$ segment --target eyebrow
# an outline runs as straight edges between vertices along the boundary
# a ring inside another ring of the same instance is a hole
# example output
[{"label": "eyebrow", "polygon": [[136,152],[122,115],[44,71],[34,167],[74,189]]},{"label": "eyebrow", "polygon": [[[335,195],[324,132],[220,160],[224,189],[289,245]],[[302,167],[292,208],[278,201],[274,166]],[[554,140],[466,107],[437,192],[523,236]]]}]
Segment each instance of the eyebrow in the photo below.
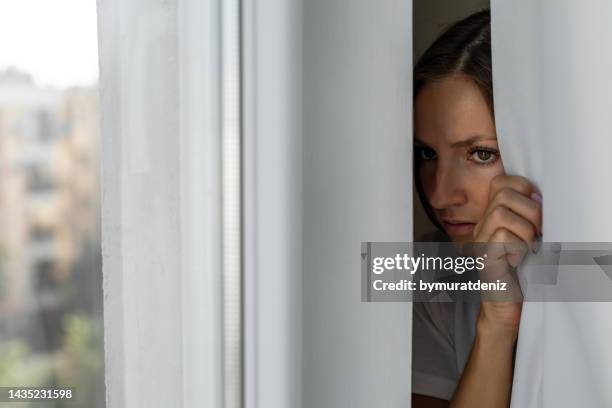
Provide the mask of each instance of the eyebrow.
[{"label": "eyebrow", "polygon": [[[473,145],[474,143],[486,140],[496,140],[496,136],[486,136],[476,135],[467,139],[452,143],[450,146],[454,148],[459,147],[464,147]],[[424,146],[428,146],[428,144],[422,141],[415,137],[414,140],[415,144]]]}]

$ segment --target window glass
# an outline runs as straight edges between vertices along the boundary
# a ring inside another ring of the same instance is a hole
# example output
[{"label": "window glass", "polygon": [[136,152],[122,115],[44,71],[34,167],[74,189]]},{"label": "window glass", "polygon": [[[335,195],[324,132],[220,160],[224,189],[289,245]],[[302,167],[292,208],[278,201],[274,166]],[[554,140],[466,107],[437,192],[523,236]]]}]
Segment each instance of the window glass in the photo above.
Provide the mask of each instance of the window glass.
[{"label": "window glass", "polygon": [[[21,0],[0,2],[0,166],[0,387],[36,386],[52,388],[71,387],[78,402],[76,406],[101,407],[105,406],[100,231],[98,74],[97,69],[96,0]],[[24,403],[19,406],[53,407],[74,406],[74,402],[53,401]]]}]

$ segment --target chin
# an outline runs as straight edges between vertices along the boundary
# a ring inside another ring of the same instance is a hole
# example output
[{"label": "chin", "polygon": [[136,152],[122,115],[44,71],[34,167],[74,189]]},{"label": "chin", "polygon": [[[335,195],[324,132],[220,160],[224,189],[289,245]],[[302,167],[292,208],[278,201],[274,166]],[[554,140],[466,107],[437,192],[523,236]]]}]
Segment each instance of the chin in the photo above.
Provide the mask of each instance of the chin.
[{"label": "chin", "polygon": [[469,243],[474,241],[474,237],[470,234],[466,234],[464,235],[449,235],[449,237],[453,242],[458,243]]}]

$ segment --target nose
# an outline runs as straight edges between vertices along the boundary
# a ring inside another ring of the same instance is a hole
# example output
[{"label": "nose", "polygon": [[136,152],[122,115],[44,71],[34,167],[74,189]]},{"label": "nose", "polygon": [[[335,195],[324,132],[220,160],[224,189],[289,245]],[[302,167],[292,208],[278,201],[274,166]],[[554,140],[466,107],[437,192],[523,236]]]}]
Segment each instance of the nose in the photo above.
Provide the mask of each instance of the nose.
[{"label": "nose", "polygon": [[467,201],[466,185],[469,181],[466,176],[461,174],[461,171],[455,168],[449,163],[445,163],[439,160],[436,169],[434,180],[434,184],[431,191],[429,198],[430,205],[437,210],[442,210],[457,206],[464,205]]}]

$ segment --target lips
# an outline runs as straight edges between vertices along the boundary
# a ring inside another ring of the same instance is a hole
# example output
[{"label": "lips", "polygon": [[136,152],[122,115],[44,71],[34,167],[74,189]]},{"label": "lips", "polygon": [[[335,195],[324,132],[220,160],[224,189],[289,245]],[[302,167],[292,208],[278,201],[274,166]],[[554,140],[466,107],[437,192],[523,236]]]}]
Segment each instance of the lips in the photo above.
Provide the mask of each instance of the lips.
[{"label": "lips", "polygon": [[442,222],[447,232],[451,235],[462,235],[471,234],[476,224],[475,223],[461,220],[447,220],[443,219]]}]

